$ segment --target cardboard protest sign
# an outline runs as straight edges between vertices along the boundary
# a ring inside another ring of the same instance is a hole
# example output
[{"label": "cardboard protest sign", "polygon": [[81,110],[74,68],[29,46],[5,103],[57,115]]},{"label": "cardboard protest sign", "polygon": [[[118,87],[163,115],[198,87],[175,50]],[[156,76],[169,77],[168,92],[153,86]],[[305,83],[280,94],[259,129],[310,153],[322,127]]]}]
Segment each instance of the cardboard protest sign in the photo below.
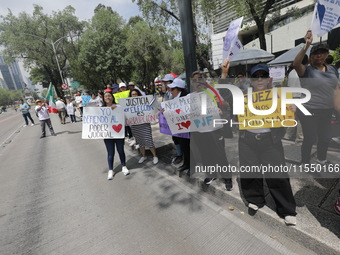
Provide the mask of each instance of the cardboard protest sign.
[{"label": "cardboard protest sign", "polygon": [[[161,106],[165,109],[164,114],[172,134],[176,134],[190,132],[207,132],[215,130],[221,127],[213,127],[213,120],[220,118],[219,114],[219,110],[216,103],[214,101],[208,94],[204,92],[198,93],[192,93],[184,97],[175,98],[175,99],[163,102],[162,102]],[[202,105],[206,106],[206,114],[202,114]]]},{"label": "cardboard protest sign", "polygon": [[227,31],[226,35],[224,39],[223,54],[223,59],[225,59],[229,57],[231,49],[233,48],[235,43],[238,39],[238,33],[241,27],[243,19],[243,17],[241,17],[231,22]]},{"label": "cardboard protest sign", "polygon": [[123,107],[125,115],[127,125],[136,125],[145,123],[149,123],[153,122],[158,121],[158,114],[159,112],[157,107],[157,102],[151,94],[146,96],[132,97],[119,99],[119,104]]},{"label": "cardboard protest sign", "polygon": [[116,104],[118,104],[118,100],[124,98],[128,98],[130,94],[130,90],[125,90],[127,91],[120,92],[113,94],[113,95],[115,99]]},{"label": "cardboard protest sign", "polygon": [[313,33],[320,37],[321,37],[331,30],[338,24],[340,23],[340,3],[339,1],[329,0],[317,0],[315,4],[312,21],[311,24],[311,29]]},{"label": "cardboard protest sign", "polygon": [[[248,129],[271,128],[296,126],[294,114],[286,105],[286,115],[281,115],[281,88],[278,88],[277,91],[278,92],[277,105],[273,106],[273,97],[272,90],[265,90],[252,93],[253,105],[256,110],[269,110],[272,106],[276,109],[272,114],[266,115],[257,115],[251,112],[248,105],[248,99],[246,94],[244,100],[245,100],[244,109],[245,114],[241,115],[238,115],[239,129],[241,130]],[[287,98],[292,98],[292,93],[287,93]]]},{"label": "cardboard protest sign", "polygon": [[98,139],[121,138],[125,138],[125,123],[124,112],[122,108],[118,106],[113,110],[109,107],[83,107],[82,134],[82,139]]},{"label": "cardboard protest sign", "polygon": [[189,133],[173,134],[172,134],[166,119],[162,113],[160,113],[159,116],[159,123],[160,133],[168,135],[170,135],[178,137],[185,138],[189,139],[190,138],[190,134]]}]

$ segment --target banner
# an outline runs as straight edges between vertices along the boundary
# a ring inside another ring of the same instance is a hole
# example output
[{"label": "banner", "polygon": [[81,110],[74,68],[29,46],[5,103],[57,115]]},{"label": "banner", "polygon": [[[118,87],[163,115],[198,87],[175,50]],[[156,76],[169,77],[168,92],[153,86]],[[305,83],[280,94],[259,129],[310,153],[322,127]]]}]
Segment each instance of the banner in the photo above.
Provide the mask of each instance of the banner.
[{"label": "banner", "polygon": [[[288,104],[286,107],[286,115],[281,115],[281,88],[276,89],[278,93],[278,97],[276,109],[273,114],[267,115],[256,115],[250,112],[248,105],[247,95],[244,96],[245,102],[245,115],[238,115],[239,128],[240,130],[249,129],[272,128],[295,126],[295,121],[294,112],[288,109]],[[254,108],[258,110],[267,110],[271,108],[273,103],[272,100],[272,89],[266,90],[255,92],[254,91],[252,95]],[[292,99],[292,93],[287,93],[287,98]]]},{"label": "banner", "polygon": [[123,107],[125,115],[126,121],[126,125],[136,125],[146,123],[150,123],[158,121],[158,113],[159,113],[157,101],[156,99],[155,101],[153,95],[149,95],[145,96],[133,97],[119,99],[119,104]]},{"label": "banner", "polygon": [[[215,130],[222,127],[213,127],[213,119],[220,119],[219,110],[215,101],[208,94],[204,92],[198,93],[192,93],[184,97],[175,98],[175,99],[167,101],[161,103],[161,107],[165,109],[164,114],[172,134],[177,134],[191,132],[207,132]],[[206,114],[202,114],[202,105],[206,106]]]},{"label": "banner", "polygon": [[227,31],[226,35],[224,39],[223,54],[223,60],[229,57],[232,47],[234,47],[235,43],[238,39],[238,34],[242,24],[243,18],[243,17],[240,18],[235,20],[231,22]]},{"label": "banner", "polygon": [[125,123],[124,112],[122,108],[118,106],[113,110],[109,107],[83,107],[82,130],[82,139],[100,139],[121,138],[125,138]]},{"label": "banner", "polygon": [[311,25],[311,29],[313,33],[320,37],[321,37],[331,30],[338,24],[340,23],[340,2],[337,0],[317,0],[315,6],[312,20]]},{"label": "banner", "polygon": [[113,95],[115,99],[116,104],[118,104],[118,100],[120,99],[129,97],[130,93],[130,90],[125,90],[127,91],[119,92],[118,92],[114,94]]},{"label": "banner", "polygon": [[166,119],[162,113],[160,113],[159,116],[159,123],[160,133],[164,134],[178,137],[185,138],[189,139],[190,137],[190,133],[172,134]]}]

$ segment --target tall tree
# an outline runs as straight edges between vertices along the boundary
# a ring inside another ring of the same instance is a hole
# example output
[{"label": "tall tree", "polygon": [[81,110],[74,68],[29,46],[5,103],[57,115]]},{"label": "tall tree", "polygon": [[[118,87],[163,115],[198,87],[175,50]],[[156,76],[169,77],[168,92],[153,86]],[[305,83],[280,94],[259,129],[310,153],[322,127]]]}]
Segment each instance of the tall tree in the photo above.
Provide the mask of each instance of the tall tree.
[{"label": "tall tree", "polygon": [[78,55],[77,41],[81,35],[84,28],[84,22],[80,22],[74,15],[75,9],[68,5],[64,10],[55,12],[51,15],[44,14],[41,6],[35,5],[33,14],[29,14],[25,12],[20,13],[16,17],[11,11],[5,16],[1,16],[2,21],[0,24],[0,45],[4,46],[3,55],[4,53],[6,61],[10,62],[14,58],[21,58],[26,68],[33,70],[32,75],[32,79],[36,79],[35,74],[41,76],[48,77],[49,81],[56,85],[60,85],[62,82],[58,67],[57,58],[61,69],[65,76],[71,71],[68,63]]},{"label": "tall tree", "polygon": [[79,41],[80,52],[78,56],[78,61],[74,64],[77,71],[74,73],[75,77],[89,88],[101,88],[106,84],[113,82],[117,82],[118,79],[127,80],[127,70],[129,70],[129,64],[126,58],[126,51],[125,44],[127,36],[124,19],[119,14],[108,7],[100,5],[95,9],[95,13],[92,19],[82,37]]}]

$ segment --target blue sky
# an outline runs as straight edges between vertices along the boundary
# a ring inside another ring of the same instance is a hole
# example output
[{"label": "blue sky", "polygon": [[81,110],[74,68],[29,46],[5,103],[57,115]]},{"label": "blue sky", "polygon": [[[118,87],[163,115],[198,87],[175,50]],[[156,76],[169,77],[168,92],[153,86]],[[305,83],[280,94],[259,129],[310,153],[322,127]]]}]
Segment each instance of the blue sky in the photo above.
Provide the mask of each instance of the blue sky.
[{"label": "blue sky", "polygon": [[26,12],[32,14],[34,4],[42,6],[45,12],[50,14],[54,11],[61,10],[69,5],[73,6],[76,10],[75,15],[81,20],[86,20],[90,19],[93,15],[93,11],[96,6],[100,3],[110,7],[117,12],[127,21],[131,16],[142,15],[139,11],[138,6],[130,0],[0,0],[0,15],[6,15],[9,8],[16,15],[21,12]]}]

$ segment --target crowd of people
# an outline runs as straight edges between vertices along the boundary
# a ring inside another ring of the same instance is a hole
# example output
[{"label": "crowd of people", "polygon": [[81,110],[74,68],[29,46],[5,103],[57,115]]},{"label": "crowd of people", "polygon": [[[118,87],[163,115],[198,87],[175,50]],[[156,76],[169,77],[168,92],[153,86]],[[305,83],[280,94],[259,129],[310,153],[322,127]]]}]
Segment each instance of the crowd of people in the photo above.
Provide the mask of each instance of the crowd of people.
[{"label": "crowd of people", "polygon": [[[302,143],[301,150],[301,164],[307,167],[311,162],[311,150],[313,145],[317,140],[317,164],[327,165],[327,152],[330,141],[330,120],[333,110],[334,91],[339,84],[339,72],[334,66],[325,64],[330,51],[326,44],[317,44],[312,47],[307,62],[305,57],[308,48],[312,45],[312,34],[309,30],[305,37],[306,45],[297,55],[291,67],[291,73],[295,75],[295,79],[300,81],[298,85],[288,81],[288,86],[300,86],[308,89],[311,93],[311,100],[304,105],[312,115],[308,117],[298,109],[296,115],[298,126],[296,136],[297,142]],[[266,204],[263,185],[265,181],[276,205],[276,213],[282,217],[287,225],[296,225],[296,204],[290,183],[289,175],[282,173],[279,177],[268,174],[249,175],[241,172],[240,179],[240,188],[250,210],[257,211]],[[172,139],[176,153],[172,162],[179,172],[187,171],[190,176],[190,166],[198,161],[204,165],[229,165],[224,141],[225,135],[223,128],[209,132],[193,132],[186,138],[173,135]],[[242,130],[238,131],[238,153],[240,166],[257,166],[261,167],[266,165],[277,166],[285,165],[285,157],[281,139],[289,134],[284,127],[278,128],[261,128]],[[76,121],[74,110],[78,109],[81,117],[83,113],[83,108],[88,106],[109,107],[114,111],[118,106],[114,96],[114,92],[121,92],[129,90],[129,97],[134,97],[146,95],[133,81],[126,84],[122,82],[115,89],[110,85],[103,91],[93,92],[85,91],[82,96],[77,92],[73,102],[68,98],[65,103],[61,99],[57,101],[58,114],[62,125],[65,124],[65,116],[70,116],[72,123]],[[150,123],[127,126],[126,131],[126,137],[140,148],[140,156],[138,163],[143,163],[146,159],[145,149],[149,148],[153,157],[153,164],[157,164],[158,160]],[[249,73],[251,79],[247,79],[244,73],[239,73],[234,84],[240,88],[243,93],[248,93],[248,87],[252,88],[254,93],[272,88],[272,80],[269,75],[269,67],[265,64],[258,64],[251,69]],[[186,96],[189,92],[185,82],[172,73],[165,75],[159,88],[162,102]],[[107,150],[108,172],[107,179],[111,180],[114,175],[113,171],[115,148],[118,152],[123,174],[128,175],[129,171],[126,165],[126,158],[124,150],[124,138],[103,140]],[[42,132],[41,137],[45,137],[45,123],[49,127],[51,135],[55,135],[45,104],[41,101],[37,100],[35,109],[40,121]],[[220,96],[225,103],[218,103],[221,116],[227,116],[232,119],[232,97],[221,92]],[[201,92],[205,82],[195,82],[203,79],[202,73],[198,71],[191,74],[193,91],[189,94]],[[230,64],[227,58],[222,65],[221,83],[228,77]],[[27,126],[29,118],[34,126],[34,124],[26,105],[23,101],[20,107]],[[231,174],[223,177],[226,190],[231,191],[233,187]],[[207,186],[213,182],[217,176],[209,176],[203,181]],[[340,197],[335,206],[336,213],[340,214]],[[207,146],[201,147],[195,146],[196,141]],[[209,148],[214,148],[214,157],[212,157]],[[160,109],[160,115],[165,111]],[[296,111],[292,105],[291,110]],[[300,94],[293,97],[301,97]],[[194,156],[190,161],[190,155]]]}]

